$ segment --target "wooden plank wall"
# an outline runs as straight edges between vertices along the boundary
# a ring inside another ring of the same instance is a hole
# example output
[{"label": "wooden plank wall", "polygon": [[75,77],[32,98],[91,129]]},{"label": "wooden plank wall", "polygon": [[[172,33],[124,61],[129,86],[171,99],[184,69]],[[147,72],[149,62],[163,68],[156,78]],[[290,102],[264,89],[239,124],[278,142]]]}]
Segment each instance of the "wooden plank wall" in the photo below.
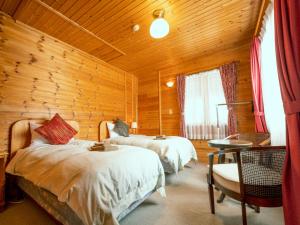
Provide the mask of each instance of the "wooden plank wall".
[{"label": "wooden plank wall", "polygon": [[116,117],[125,119],[129,122],[137,120],[137,91],[138,82],[135,76],[108,64],[96,58],[70,46],[19,22],[16,22],[1,12],[0,17],[0,116],[0,151],[8,150],[9,128],[16,120],[31,118],[50,119],[57,111],[63,118],[80,121],[80,137],[85,139],[98,140],[98,125],[101,120],[110,120]]},{"label": "wooden plank wall", "polygon": [[[179,117],[180,117],[177,99],[176,80],[176,76],[181,73],[188,74],[213,69],[218,67],[223,64],[231,62],[236,60],[240,62],[239,66],[237,86],[237,101],[252,101],[252,95],[250,71],[250,58],[249,54],[250,50],[248,42],[238,47],[225,50],[210,55],[202,56],[194,60],[190,61],[152,73],[150,71],[148,77],[140,75],[139,106],[139,124],[146,126],[150,124],[155,124],[155,130],[143,128],[141,133],[152,134],[158,134],[160,129],[161,129],[162,134],[171,135],[179,135]],[[236,107],[237,117],[238,115],[238,132],[254,132],[254,118],[251,105]],[[203,140],[194,140],[193,142],[197,150],[200,161],[206,162],[207,158],[207,153],[213,150],[207,146],[207,142]],[[175,85],[171,88],[167,87],[165,83],[169,81],[174,81]],[[161,110],[159,110],[159,96],[161,96]],[[160,84],[160,94],[158,91],[157,85]],[[143,87],[141,87],[142,83],[148,81]],[[157,121],[160,117],[162,121]]]},{"label": "wooden plank wall", "polygon": [[152,71],[146,74],[149,76],[140,76],[138,80],[139,81],[138,88],[139,86],[138,97],[138,132],[142,134],[154,135],[159,134],[160,125],[159,124],[159,99],[159,95],[158,71]]}]

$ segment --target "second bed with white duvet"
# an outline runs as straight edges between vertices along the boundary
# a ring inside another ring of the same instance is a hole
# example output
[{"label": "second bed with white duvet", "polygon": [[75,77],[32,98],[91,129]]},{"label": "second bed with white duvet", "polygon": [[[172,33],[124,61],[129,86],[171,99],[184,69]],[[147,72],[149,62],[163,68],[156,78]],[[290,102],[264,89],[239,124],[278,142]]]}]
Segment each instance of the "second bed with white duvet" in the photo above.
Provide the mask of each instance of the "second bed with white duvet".
[{"label": "second bed with white duvet", "polygon": [[176,173],[184,168],[187,163],[192,160],[197,160],[197,155],[194,147],[190,140],[182,137],[174,136],[168,136],[163,140],[156,140],[155,136],[137,135],[130,135],[129,137],[125,137],[121,136],[111,138],[106,140],[110,142],[111,144],[124,145],[136,146],[149,149],[157,153],[161,160],[163,167],[164,165],[165,172],[172,173]]}]

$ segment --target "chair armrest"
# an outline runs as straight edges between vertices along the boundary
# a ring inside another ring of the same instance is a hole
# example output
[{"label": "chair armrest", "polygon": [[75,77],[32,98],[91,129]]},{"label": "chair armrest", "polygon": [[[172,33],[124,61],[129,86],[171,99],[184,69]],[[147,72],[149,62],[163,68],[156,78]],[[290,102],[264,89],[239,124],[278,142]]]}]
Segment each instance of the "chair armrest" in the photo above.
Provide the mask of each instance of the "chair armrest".
[{"label": "chair armrest", "polygon": [[223,139],[225,140],[232,139],[237,137],[241,134],[232,134],[234,135],[230,135]]},{"label": "chair armrest", "polygon": [[261,152],[266,151],[279,151],[286,150],[286,146],[255,146],[253,147],[247,148],[248,151],[263,151]]},{"label": "chair armrest", "polygon": [[266,146],[271,144],[271,138],[269,138],[263,141],[258,144],[260,146]]}]

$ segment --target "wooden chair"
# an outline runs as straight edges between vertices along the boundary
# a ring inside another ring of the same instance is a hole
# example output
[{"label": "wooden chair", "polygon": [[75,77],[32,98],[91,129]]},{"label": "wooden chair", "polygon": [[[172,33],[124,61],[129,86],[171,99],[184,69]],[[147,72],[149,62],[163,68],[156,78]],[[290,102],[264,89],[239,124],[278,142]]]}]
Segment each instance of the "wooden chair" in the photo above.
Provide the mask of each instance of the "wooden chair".
[{"label": "wooden chair", "polygon": [[[227,137],[224,139],[231,139],[251,141],[253,143],[252,147],[263,146],[269,146],[271,143],[270,134],[268,133],[236,133],[238,134],[234,134]],[[235,159],[233,154],[226,154],[226,159],[230,162],[236,162],[236,159]],[[223,155],[223,159],[222,160],[220,156],[220,160],[221,162],[225,160],[225,155]]]},{"label": "wooden chair", "polygon": [[[211,213],[215,213],[213,185],[228,196],[241,202],[242,211],[243,225],[247,225],[246,212],[245,204],[253,205],[259,207],[278,207],[282,206],[282,196],[281,192],[282,184],[282,170],[285,157],[285,146],[267,146],[263,147],[253,147],[241,149],[229,149],[224,151],[224,153],[232,153],[236,155],[237,163],[213,164],[214,160],[214,155],[218,155],[220,152],[209,153],[209,170],[207,178],[210,202]],[[257,208],[256,212],[259,212],[259,208]]]},{"label": "wooden chair", "polygon": [[265,146],[270,145],[271,141],[270,138],[270,134],[268,133],[237,133],[239,134],[234,134],[227,137],[224,139],[232,139],[247,140],[252,142],[253,144],[253,146]]}]

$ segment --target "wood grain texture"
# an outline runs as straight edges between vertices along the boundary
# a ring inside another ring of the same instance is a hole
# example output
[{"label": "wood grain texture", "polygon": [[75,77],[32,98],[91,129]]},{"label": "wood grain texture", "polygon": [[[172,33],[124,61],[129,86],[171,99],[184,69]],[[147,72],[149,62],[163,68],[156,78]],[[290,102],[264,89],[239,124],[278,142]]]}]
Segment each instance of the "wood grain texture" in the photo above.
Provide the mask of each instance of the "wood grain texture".
[{"label": "wood grain texture", "polygon": [[138,79],[139,81],[138,88],[139,86],[138,97],[138,128],[139,126],[138,132],[144,134],[152,135],[156,135],[160,133],[159,108],[159,91],[158,87],[159,83],[158,71],[154,71],[147,74],[149,76],[142,76]]},{"label": "wood grain texture", "polygon": [[0,152],[0,211],[1,213],[4,209],[5,205],[5,169],[7,154],[3,153]]},{"label": "wood grain texture", "polygon": [[47,35],[27,26],[20,22],[16,22],[1,12],[0,17],[0,116],[0,150],[8,150],[9,128],[13,122],[22,119],[49,119],[57,112],[65,119],[78,121],[80,125],[80,138],[98,140],[98,125],[101,120],[109,120],[118,117],[124,120],[132,121],[137,119],[137,78],[133,75],[108,64],[98,59]]},{"label": "wood grain texture", "polygon": [[101,121],[99,124],[99,136],[98,141],[104,141],[106,139],[110,138],[109,133],[108,126],[107,128],[107,123],[113,123],[113,121]]},{"label": "wood grain texture", "polygon": [[[162,134],[169,135],[179,135],[179,126],[180,116],[177,99],[176,75],[181,74],[189,74],[212,69],[219,67],[220,65],[235,61],[239,61],[237,85],[237,101],[252,101],[252,93],[250,71],[250,51],[249,44],[244,44],[244,45],[211,54],[159,71],[159,77],[157,72],[150,72],[144,71],[147,75],[147,79],[140,75],[139,108],[139,124],[150,126],[151,123],[156,129],[142,129],[142,133],[153,134],[158,134],[160,129],[162,130]],[[239,106],[235,107],[238,118],[238,132],[254,132],[254,118],[251,105]],[[206,141],[200,140],[192,141],[197,149],[197,150],[200,161],[206,162],[206,156],[213,148],[208,147]],[[170,88],[165,85],[169,81],[173,81],[175,82],[174,86]],[[159,115],[159,95],[161,95],[161,115]],[[160,94],[158,88],[156,88],[158,82],[160,85]],[[159,122],[159,118],[161,118],[161,122]],[[160,123],[162,127],[158,127]]]},{"label": "wood grain texture", "polygon": [[[12,15],[15,19],[23,22],[54,37],[72,45],[120,68],[132,73],[138,72],[141,68],[149,67],[152,71],[176,65],[208,53],[219,51],[238,45],[253,36],[262,0],[159,0],[155,1],[135,0],[115,0],[111,1],[105,0],[70,0],[66,1],[58,0],[0,0],[0,10]],[[157,9],[164,9],[166,18],[170,25],[170,34],[164,38],[159,40],[151,38],[149,34],[149,28],[153,18],[153,11]],[[133,24],[139,24],[141,29],[137,33],[132,32]]]}]

